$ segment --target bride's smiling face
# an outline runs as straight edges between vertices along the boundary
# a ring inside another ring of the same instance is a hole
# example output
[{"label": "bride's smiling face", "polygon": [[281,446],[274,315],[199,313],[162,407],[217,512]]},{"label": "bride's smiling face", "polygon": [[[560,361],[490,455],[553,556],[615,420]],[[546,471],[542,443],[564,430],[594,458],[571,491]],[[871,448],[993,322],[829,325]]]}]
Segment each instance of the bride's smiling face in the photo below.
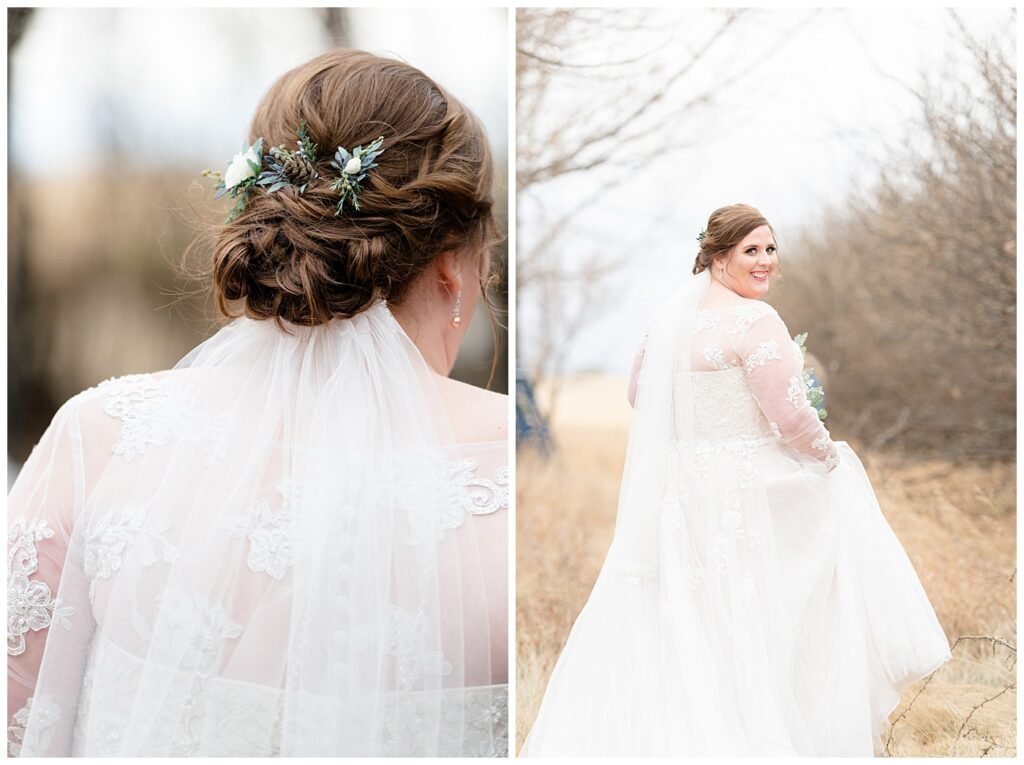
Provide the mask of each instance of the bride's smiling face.
[{"label": "bride's smiling face", "polygon": [[713,275],[727,287],[743,297],[755,299],[763,297],[769,291],[771,278],[777,271],[778,261],[776,244],[770,226],[762,225],[750,232],[733,248],[726,254],[719,257],[714,264]]}]

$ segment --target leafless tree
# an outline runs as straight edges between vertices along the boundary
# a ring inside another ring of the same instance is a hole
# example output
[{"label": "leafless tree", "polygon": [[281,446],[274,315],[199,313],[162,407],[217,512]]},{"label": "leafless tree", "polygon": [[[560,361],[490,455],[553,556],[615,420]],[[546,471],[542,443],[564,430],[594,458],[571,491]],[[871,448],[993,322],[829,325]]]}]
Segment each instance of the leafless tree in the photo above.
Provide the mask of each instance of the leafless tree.
[{"label": "leafless tree", "polygon": [[892,441],[912,450],[984,457],[1013,455],[1015,446],[1016,326],[1016,88],[1014,18],[1010,9],[1005,27],[991,39],[975,39],[956,12],[950,12],[950,51],[948,70],[925,78],[913,90],[920,112],[903,145],[892,147],[878,182],[829,214],[818,230],[803,233],[779,299],[793,326],[810,330],[809,344],[835,372],[829,393],[834,427],[878,445]]}]

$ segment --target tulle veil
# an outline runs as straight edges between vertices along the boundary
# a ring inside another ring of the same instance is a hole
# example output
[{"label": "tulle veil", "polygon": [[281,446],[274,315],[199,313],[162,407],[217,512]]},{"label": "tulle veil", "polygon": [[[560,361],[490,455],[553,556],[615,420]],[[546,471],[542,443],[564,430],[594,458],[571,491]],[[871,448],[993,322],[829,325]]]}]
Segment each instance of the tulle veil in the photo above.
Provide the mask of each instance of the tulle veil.
[{"label": "tulle veil", "polygon": [[645,342],[642,378],[634,404],[635,412],[630,431],[621,485],[614,537],[609,553],[609,562],[617,568],[637,578],[656,579],[659,567],[659,519],[674,494],[666,482],[680,478],[669,466],[680,463],[678,448],[684,448],[693,431],[693,415],[689,406],[675,407],[674,401],[689,402],[693,400],[691,369],[691,350],[697,313],[710,285],[710,272],[706,270],[694,275],[687,274],[680,285],[656,308]]},{"label": "tulle veil", "polygon": [[[452,479],[466,468],[432,371],[383,301],[356,316],[313,328],[237,318],[163,374],[118,377],[71,400],[58,417],[74,418],[71,449],[85,455],[79,465],[52,464],[41,481],[16,486],[10,500],[27,506],[60,479],[73,484],[74,517],[66,531],[67,554],[57,596],[73,627],[51,629],[24,735],[22,755],[111,754],[234,754],[258,750],[287,756],[496,754],[504,744],[503,690],[491,684],[490,634],[466,634],[467,615],[488,609],[484,572],[487,554],[464,519],[487,485]],[[113,454],[90,451],[90,441],[109,437]]]}]

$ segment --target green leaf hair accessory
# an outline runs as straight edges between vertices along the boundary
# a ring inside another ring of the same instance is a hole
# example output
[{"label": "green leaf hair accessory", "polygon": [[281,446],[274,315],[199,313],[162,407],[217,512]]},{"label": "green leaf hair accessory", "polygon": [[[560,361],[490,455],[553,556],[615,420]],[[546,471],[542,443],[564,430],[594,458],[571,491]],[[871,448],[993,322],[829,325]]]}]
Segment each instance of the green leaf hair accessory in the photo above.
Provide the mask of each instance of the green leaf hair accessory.
[{"label": "green leaf hair accessory", "polygon": [[262,172],[256,182],[258,185],[268,187],[268,193],[272,193],[288,185],[295,185],[302,194],[309,183],[318,177],[315,165],[318,147],[309,137],[305,121],[302,121],[298,131],[297,151],[290,151],[284,144],[270,149],[268,159],[268,169]]},{"label": "green leaf hair accessory", "polygon": [[707,232],[706,233],[706,229],[702,229],[696,238],[697,242],[702,242],[706,236]]},{"label": "green leaf hair accessory", "polygon": [[330,163],[340,174],[332,185],[332,191],[339,192],[340,196],[334,216],[338,216],[343,212],[345,200],[351,197],[352,205],[356,210],[360,210],[359,195],[362,190],[362,183],[366,176],[368,171],[377,166],[375,161],[382,152],[383,135],[365,147],[357,145],[350,154],[344,147],[339,146],[334,158]]},{"label": "green leaf hair accessory", "polygon": [[203,176],[218,179],[216,199],[226,194],[233,198],[241,197],[223,222],[228,223],[244,210],[249,197],[260,173],[263,159],[261,137],[252,146],[243,146],[242,151],[233,158],[224,174],[208,169],[202,172]]}]

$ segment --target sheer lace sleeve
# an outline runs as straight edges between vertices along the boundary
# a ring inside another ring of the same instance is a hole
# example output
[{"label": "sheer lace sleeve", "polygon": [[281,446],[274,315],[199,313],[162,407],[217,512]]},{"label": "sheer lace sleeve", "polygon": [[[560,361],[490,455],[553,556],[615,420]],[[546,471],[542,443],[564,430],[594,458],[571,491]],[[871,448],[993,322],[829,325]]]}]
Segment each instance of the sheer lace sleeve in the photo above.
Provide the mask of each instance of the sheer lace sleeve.
[{"label": "sheer lace sleeve", "polygon": [[784,442],[793,449],[824,464],[830,472],[839,462],[838,452],[827,431],[807,397],[802,374],[802,355],[780,316],[771,308],[752,322],[746,331],[735,336],[734,347],[745,371],[748,383],[763,413]]},{"label": "sheer lace sleeve", "polygon": [[59,590],[74,522],[83,496],[81,446],[76,400],[72,399],[60,409],[25,464],[11,489],[8,500],[8,750],[10,755],[19,755],[28,714],[48,715],[50,700],[32,699],[48,634],[55,629],[70,630],[81,615],[76,613],[76,607],[62,600]]}]

